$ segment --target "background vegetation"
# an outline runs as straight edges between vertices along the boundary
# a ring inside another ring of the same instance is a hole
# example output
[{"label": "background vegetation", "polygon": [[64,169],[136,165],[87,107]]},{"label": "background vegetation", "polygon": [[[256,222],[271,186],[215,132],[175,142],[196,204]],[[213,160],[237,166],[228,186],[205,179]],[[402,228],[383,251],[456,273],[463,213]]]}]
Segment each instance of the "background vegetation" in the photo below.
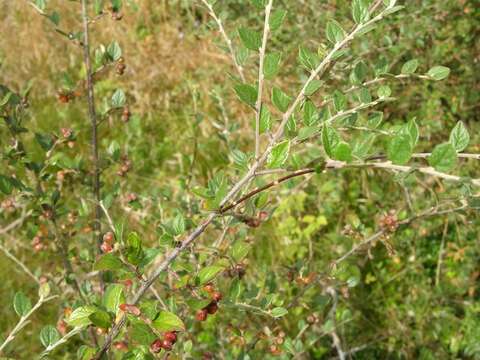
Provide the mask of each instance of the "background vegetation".
[{"label": "background vegetation", "polygon": [[[155,285],[170,310],[174,310],[187,324],[170,358],[248,358],[327,359],[336,357],[332,327],[348,357],[359,359],[480,359],[480,221],[476,210],[416,221],[381,241],[371,244],[334,268],[331,263],[378,229],[387,214],[393,212],[401,220],[466,193],[462,186],[419,175],[400,177],[377,171],[349,169],[310,175],[289,181],[260,198],[263,219],[259,227],[223,218],[197,241],[182,262]],[[252,112],[239,102],[232,88],[236,74],[218,30],[200,1],[125,0],[121,20],[101,19],[91,26],[93,44],[109,44],[114,38],[121,46],[127,70],[119,76],[113,66],[98,78],[96,88],[99,107],[119,88],[124,88],[131,116],[126,123],[119,112],[106,117],[99,130],[104,200],[116,225],[123,224],[124,232],[136,231],[146,248],[165,245],[165,224],[183,212],[188,230],[205,204],[198,201],[198,191],[222,171],[232,172],[232,149],[252,150]],[[464,122],[472,138],[466,152],[479,154],[480,102],[480,8],[475,0],[409,0],[403,10],[387,18],[375,30],[353,43],[348,59],[337,64],[320,91],[320,99],[338,88],[349,88],[350,59],[362,60],[371,68],[387,59],[390,73],[398,74],[406,61],[418,58],[420,74],[439,63],[452,69],[449,78],[439,83],[409,79],[388,81],[396,101],[381,105],[386,126],[401,124],[415,117],[421,130],[417,152],[430,152],[434,145],[445,141],[458,120]],[[85,77],[81,47],[75,46],[24,1],[0,0],[0,83],[17,92],[31,84],[26,134],[22,135],[32,163],[49,160],[37,135],[61,137],[62,128],[72,129],[74,136],[58,146],[62,149],[39,180],[50,198],[56,189],[61,195],[61,217],[58,226],[66,235],[74,268],[83,270],[81,281],[91,272],[95,254],[91,251],[93,198],[90,194],[90,135],[83,98],[62,104],[58,95]],[[2,235],[1,244],[29,267],[36,277],[48,277],[54,294],[64,293],[35,312],[32,321],[6,349],[5,356],[26,360],[43,350],[38,333],[47,324],[56,324],[65,317],[65,309],[77,307],[80,298],[62,281],[65,270],[52,227],[43,217],[40,199],[30,210],[35,214],[20,228]],[[278,6],[288,11],[284,24],[268,45],[283,52],[282,67],[273,84],[294,92],[304,75],[296,65],[299,45],[314,50],[326,43],[324,30],[327,19],[349,19],[350,1],[278,0]],[[175,287],[177,277],[208,263],[210,257],[217,254],[238,260],[214,282],[228,300],[205,322],[195,321],[195,312],[187,306],[188,290]],[[38,285],[1,252],[0,279],[1,311],[0,334],[7,334],[18,319],[10,304],[19,289],[35,300]],[[257,9],[245,0],[229,0],[216,3],[228,32],[238,45],[237,26],[260,28]],[[80,27],[78,3],[52,0],[48,5],[62,15],[59,27],[68,32]],[[5,226],[21,216],[26,196],[16,191],[2,195],[1,221]],[[35,180],[19,171],[7,154],[11,139],[3,122],[0,128],[3,156],[1,174]],[[56,359],[76,359],[89,341],[88,334],[76,337],[50,356]],[[461,176],[479,177],[478,159],[463,159],[456,170]],[[288,314],[277,319],[261,313],[266,303],[288,308]],[[253,83],[256,76],[253,56],[246,61],[245,76]],[[118,339],[140,350],[138,336],[128,334]],[[36,249],[31,239],[40,233],[43,245]],[[313,145],[305,150],[309,157],[319,151]],[[121,345],[117,345],[116,358],[123,356]],[[234,225],[223,232],[223,221]],[[257,217],[253,207],[244,214]],[[103,229],[108,230],[108,220],[103,216]],[[249,255],[235,254],[236,249]]]}]

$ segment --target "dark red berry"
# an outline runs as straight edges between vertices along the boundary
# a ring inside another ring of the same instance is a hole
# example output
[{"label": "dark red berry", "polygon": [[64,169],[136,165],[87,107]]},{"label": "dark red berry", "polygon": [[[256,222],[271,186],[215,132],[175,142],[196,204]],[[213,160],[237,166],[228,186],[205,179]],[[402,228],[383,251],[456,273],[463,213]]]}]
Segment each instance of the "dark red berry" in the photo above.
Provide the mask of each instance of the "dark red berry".
[{"label": "dark red berry", "polygon": [[166,339],[165,339],[161,341],[161,345],[164,350],[168,351],[172,350],[172,344],[173,346],[172,342]]},{"label": "dark red berry", "polygon": [[202,310],[198,310],[196,314],[196,319],[199,321],[204,321],[206,320],[208,315],[208,311],[205,309],[200,309]]},{"label": "dark red berry", "polygon": [[154,340],[150,346],[150,350],[154,353],[159,353],[163,347],[162,344],[162,340],[158,339]]},{"label": "dark red berry", "polygon": [[169,341],[173,344],[177,341],[177,336],[175,332],[166,332],[164,335],[164,340],[168,340]]},{"label": "dark red berry", "polygon": [[212,301],[206,308],[208,314],[214,314],[216,313],[218,309],[218,305],[217,305],[216,301]]}]

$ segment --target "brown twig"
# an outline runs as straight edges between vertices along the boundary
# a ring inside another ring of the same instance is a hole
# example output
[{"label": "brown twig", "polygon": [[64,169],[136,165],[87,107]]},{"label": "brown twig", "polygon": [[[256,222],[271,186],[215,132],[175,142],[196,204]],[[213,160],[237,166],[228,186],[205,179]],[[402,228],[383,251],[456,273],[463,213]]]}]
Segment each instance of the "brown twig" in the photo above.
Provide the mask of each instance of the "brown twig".
[{"label": "brown twig", "polygon": [[[100,170],[98,144],[97,123],[97,116],[95,106],[95,101],[93,75],[92,66],[90,56],[89,27],[89,22],[87,4],[89,0],[82,0],[82,10],[84,39],[84,62],[86,69],[87,97],[89,117],[91,124],[91,140],[93,164],[93,190],[95,201],[96,201],[94,213],[95,218],[94,223],[94,234],[97,239],[98,252],[101,252],[100,247],[102,243],[101,230],[101,210],[100,203],[101,199],[100,190]],[[100,278],[102,278],[102,274],[100,274]]]}]

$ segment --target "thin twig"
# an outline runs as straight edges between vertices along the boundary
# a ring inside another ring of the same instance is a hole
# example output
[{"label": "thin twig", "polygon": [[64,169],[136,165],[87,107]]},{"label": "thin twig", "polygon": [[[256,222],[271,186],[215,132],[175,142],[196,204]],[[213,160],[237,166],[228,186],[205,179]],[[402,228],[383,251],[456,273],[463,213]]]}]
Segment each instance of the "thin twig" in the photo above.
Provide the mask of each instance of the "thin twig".
[{"label": "thin twig", "polygon": [[268,37],[270,29],[269,23],[271,10],[272,10],[273,0],[269,0],[265,8],[265,15],[263,35],[261,48],[259,50],[259,61],[258,84],[258,91],[256,104],[255,109],[256,113],[255,122],[255,158],[258,159],[260,155],[260,121],[262,106],[263,89],[264,81],[264,64],[266,52]]},{"label": "thin twig", "polygon": [[81,327],[76,327],[70,331],[66,334],[60,339],[54,343],[50,345],[42,352],[38,358],[41,359],[45,357],[49,354],[55,349],[61,345],[65,343],[72,337],[81,332],[84,329]]},{"label": "thin twig", "polygon": [[211,17],[213,18],[217,25],[222,36],[228,47],[232,61],[243,83],[246,81],[243,70],[242,66],[238,63],[234,49],[232,41],[227,34],[224,28],[221,20],[216,14],[214,10],[212,5],[206,0],[201,0],[202,2],[207,8]]},{"label": "thin twig", "polygon": [[441,271],[441,269],[443,261],[443,257],[446,239],[447,237],[448,227],[449,223],[447,218],[445,221],[442,237],[441,243],[439,251],[437,264],[435,282],[435,286],[438,287],[440,283]]},{"label": "thin twig", "polygon": [[40,282],[38,278],[29,270],[27,266],[12,254],[6,247],[1,244],[0,245],[0,250],[4,252],[5,255],[13,261],[29,276],[40,286]]},{"label": "thin twig", "polygon": [[6,338],[4,342],[0,346],[0,354],[8,344],[13,341],[16,336],[29,322],[28,320],[32,314],[38,310],[43,304],[57,297],[58,296],[52,296],[44,298],[45,297],[40,296],[37,302],[26,314],[21,317],[16,325],[9,334]]},{"label": "thin twig", "polygon": [[329,313],[329,317],[330,317],[333,324],[333,328],[329,335],[333,338],[332,339],[333,343],[337,351],[339,359],[341,360],[345,360],[345,352],[343,351],[340,339],[336,331],[336,312],[338,301],[338,297],[337,293],[335,289],[331,287],[327,288],[327,293],[331,295],[332,299],[332,307]]},{"label": "thin twig", "polygon": [[[89,28],[89,21],[87,4],[89,0],[82,0],[82,11],[84,38],[84,43],[83,47],[84,51],[84,62],[86,70],[87,99],[89,116],[91,124],[91,140],[93,163],[93,189],[94,197],[96,202],[95,206],[94,235],[97,239],[98,252],[100,253],[102,240],[101,231],[101,212],[100,203],[101,199],[100,188],[100,170],[98,144],[97,123],[97,116],[95,106],[94,84],[93,79],[93,73],[90,55]],[[103,287],[102,273],[100,274],[100,281]]]}]

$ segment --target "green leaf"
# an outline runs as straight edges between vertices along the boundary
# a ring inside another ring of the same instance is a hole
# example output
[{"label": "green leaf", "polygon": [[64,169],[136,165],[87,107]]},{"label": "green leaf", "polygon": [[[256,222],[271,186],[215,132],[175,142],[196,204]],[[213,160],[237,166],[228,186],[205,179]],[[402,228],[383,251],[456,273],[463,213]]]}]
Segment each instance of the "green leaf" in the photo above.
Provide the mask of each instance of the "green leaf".
[{"label": "green leaf", "polygon": [[456,125],[452,130],[450,134],[450,138],[449,140],[457,152],[460,152],[466,149],[470,141],[470,136],[467,129],[462,121],[458,121]]},{"label": "green leaf", "polygon": [[198,276],[199,285],[202,285],[207,283],[213,279],[221,272],[225,269],[221,266],[211,265],[213,266],[209,266],[205,267],[199,271]]},{"label": "green leaf", "polygon": [[245,47],[253,51],[258,51],[261,47],[262,37],[261,39],[261,34],[253,30],[251,30],[247,28],[240,28],[238,31],[241,40]]},{"label": "green leaf", "polygon": [[121,89],[117,89],[112,96],[111,101],[111,106],[114,108],[120,108],[125,106],[126,100],[126,96],[123,90]]},{"label": "green leaf", "polygon": [[270,130],[271,126],[271,114],[267,106],[263,104],[261,109],[260,116],[260,133],[263,133]]},{"label": "green leaf", "polygon": [[9,101],[11,97],[13,94],[12,92],[8,91],[0,101],[0,108],[1,108],[6,105]]},{"label": "green leaf", "polygon": [[185,230],[185,220],[182,214],[180,213],[174,218],[172,226],[174,231],[175,236],[176,235],[181,235]]},{"label": "green leaf", "polygon": [[326,31],[326,35],[328,40],[334,44],[341,42],[343,40],[345,36],[345,32],[339,23],[333,20],[330,20],[327,24]]},{"label": "green leaf", "polygon": [[47,134],[35,133],[35,139],[42,148],[42,149],[46,151],[50,150],[53,146],[54,142],[51,136]]},{"label": "green leaf", "polygon": [[269,168],[279,168],[284,165],[288,158],[290,147],[290,141],[285,141],[276,145],[272,150],[268,157],[267,162]]},{"label": "green leaf", "polygon": [[248,158],[246,154],[239,150],[235,149],[233,150],[232,151],[232,157],[234,162],[240,170],[241,169],[245,169],[248,165]]},{"label": "green leaf", "polygon": [[427,75],[431,78],[436,81],[439,81],[444,79],[448,77],[450,73],[450,69],[448,67],[440,66],[435,66],[428,71]]},{"label": "green leaf", "polygon": [[109,253],[104,255],[95,263],[94,268],[96,270],[117,270],[122,269],[124,268],[124,264],[122,262],[118,257],[118,256],[113,253]]},{"label": "green leaf", "polygon": [[[142,322],[137,320],[133,320],[130,329],[130,338],[134,341],[142,345],[149,346],[157,337],[152,331],[149,326]],[[137,358],[133,358],[130,360],[137,360]],[[138,360],[144,359],[143,357]]]},{"label": "green leaf", "polygon": [[113,318],[112,317],[109,313],[103,310],[98,309],[96,311],[89,315],[89,320],[96,326],[105,329],[109,329],[107,328],[111,327]]},{"label": "green leaf", "polygon": [[264,65],[264,75],[266,79],[272,79],[277,73],[278,72],[281,58],[281,54],[277,52],[273,52],[275,53],[270,53],[265,56]]},{"label": "green leaf", "polygon": [[375,129],[376,128],[382,123],[383,119],[383,112],[374,112],[369,115],[367,122],[368,127]]},{"label": "green leaf", "polygon": [[341,141],[334,147],[333,152],[333,159],[337,160],[342,161],[348,162],[352,160],[352,151],[351,146],[347,143],[343,141]]},{"label": "green leaf", "polygon": [[94,5],[94,10],[96,15],[98,15],[102,14],[104,5],[104,0],[95,0]]},{"label": "green leaf", "polygon": [[414,148],[417,144],[419,139],[419,128],[414,117],[411,120],[400,129],[399,134],[404,135],[409,137],[412,150],[412,152]]},{"label": "green leaf", "polygon": [[361,84],[366,78],[368,74],[368,66],[363,61],[359,61],[355,66],[350,76],[350,80],[352,84],[357,85]]},{"label": "green leaf", "polygon": [[281,90],[275,87],[272,90],[272,102],[278,110],[284,113],[288,110],[288,107],[292,99]]},{"label": "green leaf", "polygon": [[246,104],[252,107],[255,107],[255,104],[257,100],[258,90],[254,87],[250,85],[244,84],[239,84],[234,86],[234,88],[237,95],[240,100]]},{"label": "green leaf", "polygon": [[129,262],[134,265],[138,265],[142,261],[144,257],[144,253],[142,247],[142,243],[138,233],[134,232],[130,232],[127,238],[127,242],[128,246],[125,252],[126,257]]},{"label": "green leaf", "polygon": [[386,98],[390,97],[390,96],[392,92],[391,88],[387,85],[383,85],[379,87],[377,91],[377,94],[379,98]]},{"label": "green leaf", "polygon": [[284,20],[287,13],[288,12],[282,9],[278,9],[272,13],[270,17],[269,22],[270,29],[271,31],[275,31],[280,28],[283,23]]},{"label": "green leaf", "polygon": [[311,126],[318,122],[319,118],[316,107],[315,106],[313,102],[309,100],[306,100],[304,104],[303,110],[304,114],[303,118],[306,126]]},{"label": "green leaf", "polygon": [[333,101],[334,107],[336,112],[340,112],[344,110],[345,110],[347,103],[347,99],[345,95],[341,92],[339,90],[335,90],[334,94],[333,95]]},{"label": "green leaf", "polygon": [[340,141],[340,137],[334,128],[329,126],[325,125],[322,130],[322,140],[324,149],[326,153],[330,158],[334,158],[334,150]]},{"label": "green leaf", "polygon": [[153,327],[160,331],[164,332],[171,331],[185,331],[185,326],[182,320],[178,316],[173,313],[166,311],[161,311],[156,319],[152,323]]},{"label": "green leaf", "polygon": [[366,87],[361,87],[358,91],[357,93],[360,101],[361,101],[362,104],[367,104],[371,102],[372,101],[372,97],[368,88]]},{"label": "green leaf", "polygon": [[354,20],[357,24],[363,23],[369,20],[369,15],[368,4],[364,1],[366,0],[353,0],[352,5],[352,16]]},{"label": "green leaf", "polygon": [[234,261],[238,263],[239,262],[244,258],[246,257],[251,247],[249,245],[242,241],[236,241],[232,247],[230,254]]},{"label": "green leaf", "polygon": [[282,307],[277,307],[273,309],[272,308],[271,312],[270,312],[273,317],[278,318],[285,316],[287,313],[288,315],[288,310]]},{"label": "green leaf", "polygon": [[119,310],[119,305],[125,302],[125,296],[123,290],[123,286],[119,284],[110,284],[106,289],[103,298],[103,306],[109,311],[115,314],[117,314]]},{"label": "green leaf", "polygon": [[374,143],[377,136],[376,134],[372,133],[368,133],[362,138],[357,139],[353,147],[352,154],[353,155],[358,158],[363,159],[367,158]]},{"label": "green leaf", "polygon": [[60,339],[60,335],[54,326],[50,325],[46,325],[48,326],[43,327],[40,332],[40,340],[43,346],[46,348],[51,345],[58,341]]},{"label": "green leaf", "polygon": [[91,305],[87,305],[75,309],[70,315],[68,319],[66,320],[69,325],[76,327],[82,327],[91,324],[91,320],[88,317],[98,309],[95,306]]},{"label": "green leaf", "polygon": [[419,65],[419,61],[417,59],[414,59],[410,60],[403,65],[401,71],[402,74],[411,74],[415,73]]},{"label": "green leaf", "polygon": [[116,61],[119,60],[122,55],[122,50],[118,42],[115,41],[108,45],[107,49],[107,53],[110,58],[112,61]]},{"label": "green leaf", "polygon": [[22,292],[17,292],[14,297],[13,302],[14,309],[16,313],[20,316],[24,316],[25,315],[31,310],[32,306],[30,299]]},{"label": "green leaf", "polygon": [[309,83],[305,89],[305,95],[307,96],[311,96],[316,92],[319,90],[323,83],[319,80],[315,79]]},{"label": "green leaf", "polygon": [[434,149],[432,153],[428,158],[428,163],[438,171],[446,172],[452,169],[456,166],[457,160],[457,153],[454,147],[451,143],[442,143],[444,144],[437,145]]},{"label": "green leaf", "polygon": [[46,0],[35,0],[35,4],[39,10],[44,11],[46,7]]},{"label": "green leaf", "polygon": [[14,187],[10,177],[5,176],[0,174],[0,192],[1,190],[4,194],[9,195],[12,193]]},{"label": "green leaf", "polygon": [[412,155],[412,149],[411,140],[410,136],[400,134],[393,137],[393,138],[388,146],[387,151],[387,155],[388,159],[392,161],[395,164],[403,165],[407,163],[410,159]]},{"label": "green leaf", "polygon": [[316,69],[320,62],[320,59],[318,55],[307,48],[300,46],[299,49],[299,54],[298,58],[301,65],[310,71]]}]

